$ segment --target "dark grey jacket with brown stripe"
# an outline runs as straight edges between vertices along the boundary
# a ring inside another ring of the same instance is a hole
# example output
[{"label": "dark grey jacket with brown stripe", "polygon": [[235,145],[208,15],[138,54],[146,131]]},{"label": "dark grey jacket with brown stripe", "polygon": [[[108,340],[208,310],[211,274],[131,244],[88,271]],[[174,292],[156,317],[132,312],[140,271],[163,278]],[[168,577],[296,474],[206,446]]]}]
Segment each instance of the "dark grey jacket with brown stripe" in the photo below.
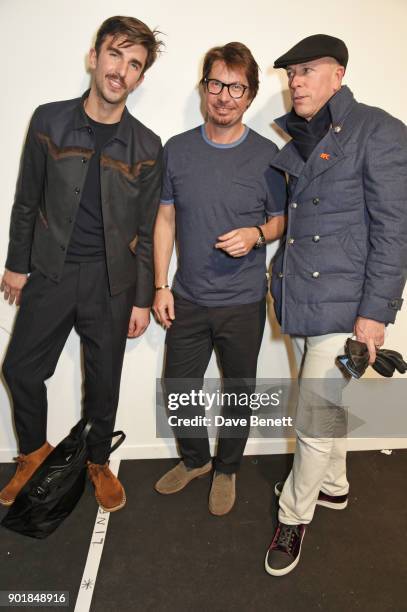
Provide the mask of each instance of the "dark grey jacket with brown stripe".
[{"label": "dark grey jacket with brown stripe", "polygon": [[[94,152],[92,131],[82,105],[88,91],[81,98],[42,105],[37,108],[31,120],[23,153],[11,217],[10,236],[6,268],[14,272],[27,273],[34,267],[56,282],[60,280],[88,168],[88,161]],[[125,107],[115,138],[106,144],[101,155],[101,195],[108,275],[111,295],[115,295],[135,284],[134,304],[140,307],[148,307],[153,303],[154,283],[152,233],[160,197],[162,148],[160,138],[131,115]]]}]

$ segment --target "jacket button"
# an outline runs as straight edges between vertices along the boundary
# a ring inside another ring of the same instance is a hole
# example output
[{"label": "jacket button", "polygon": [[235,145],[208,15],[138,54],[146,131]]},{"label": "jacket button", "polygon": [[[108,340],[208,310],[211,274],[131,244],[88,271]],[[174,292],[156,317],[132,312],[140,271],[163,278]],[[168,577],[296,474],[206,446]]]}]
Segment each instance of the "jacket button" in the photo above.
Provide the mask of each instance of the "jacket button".
[{"label": "jacket button", "polygon": [[295,241],[295,239],[291,237],[288,239],[288,244],[292,245]]},{"label": "jacket button", "polygon": [[77,186],[74,190],[75,194],[79,194],[80,192],[80,190]]},{"label": "jacket button", "polygon": [[83,164],[86,164],[87,163],[87,159],[86,157],[82,157],[81,161],[82,161]]},{"label": "jacket button", "polygon": [[285,275],[281,272],[278,273],[278,278],[283,278],[284,276]]},{"label": "jacket button", "polygon": [[63,251],[67,250],[65,249],[67,248],[63,245],[60,245],[60,249]]},{"label": "jacket button", "polygon": [[319,242],[320,238],[320,236],[318,235],[314,235],[312,239],[314,243],[315,243]]},{"label": "jacket button", "polygon": [[89,126],[87,129],[87,130],[89,134],[92,134],[92,130]]},{"label": "jacket button", "polygon": [[314,205],[318,205],[320,201],[318,197],[314,197],[312,201]]},{"label": "jacket button", "polygon": [[335,125],[333,129],[335,133],[339,133],[341,131],[342,127],[338,125],[336,127]]},{"label": "jacket button", "polygon": [[296,209],[298,205],[296,202],[292,202],[290,205],[291,208]]},{"label": "jacket button", "polygon": [[320,275],[321,274],[317,271],[316,271],[312,273],[312,277],[314,278],[318,278]]}]

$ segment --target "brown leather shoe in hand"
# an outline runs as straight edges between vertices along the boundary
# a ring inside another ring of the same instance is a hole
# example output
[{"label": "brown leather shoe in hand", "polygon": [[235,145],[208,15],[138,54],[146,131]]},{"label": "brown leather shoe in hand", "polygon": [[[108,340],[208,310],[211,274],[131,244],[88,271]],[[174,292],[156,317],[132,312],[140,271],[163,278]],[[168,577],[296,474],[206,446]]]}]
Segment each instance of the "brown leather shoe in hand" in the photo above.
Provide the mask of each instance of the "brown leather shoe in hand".
[{"label": "brown leather shoe in hand", "polygon": [[107,512],[112,512],[122,509],[126,503],[126,497],[124,489],[117,477],[112,473],[109,467],[109,462],[102,464],[96,464],[88,461],[88,474],[95,488],[95,497],[100,507]]},{"label": "brown leather shoe in hand", "polygon": [[15,458],[17,465],[16,471],[13,477],[5,487],[0,492],[0,504],[7,506],[12,505],[17,495],[37,469],[50,453],[54,449],[47,441],[40,448],[26,455],[22,454]]}]

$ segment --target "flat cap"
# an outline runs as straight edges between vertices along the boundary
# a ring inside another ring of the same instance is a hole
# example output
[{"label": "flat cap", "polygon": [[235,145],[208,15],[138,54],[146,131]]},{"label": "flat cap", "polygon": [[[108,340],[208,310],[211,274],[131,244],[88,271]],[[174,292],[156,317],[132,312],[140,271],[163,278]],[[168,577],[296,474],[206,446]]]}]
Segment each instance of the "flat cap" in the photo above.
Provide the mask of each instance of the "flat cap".
[{"label": "flat cap", "polygon": [[335,37],[324,34],[316,34],[305,38],[295,45],[287,52],[274,61],[274,68],[283,68],[292,64],[298,64],[324,57],[334,57],[340,64],[346,68],[348,60],[348,50],[345,44],[342,40]]}]

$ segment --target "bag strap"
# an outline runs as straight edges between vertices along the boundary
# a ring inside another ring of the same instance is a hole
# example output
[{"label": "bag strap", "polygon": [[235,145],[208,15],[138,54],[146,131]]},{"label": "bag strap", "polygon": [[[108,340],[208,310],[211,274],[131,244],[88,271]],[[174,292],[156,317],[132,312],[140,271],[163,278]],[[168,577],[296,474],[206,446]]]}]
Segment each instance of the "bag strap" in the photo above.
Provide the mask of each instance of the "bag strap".
[{"label": "bag strap", "polygon": [[88,444],[89,447],[93,447],[102,443],[109,441],[111,441],[114,437],[119,436],[119,438],[111,447],[109,451],[109,455],[117,449],[124,441],[126,437],[126,435],[123,431],[119,430],[115,431],[110,435],[104,438],[100,439],[95,442]]},{"label": "bag strap", "polygon": [[93,421],[92,420],[88,420],[83,429],[81,433],[81,439],[85,441],[93,425]]}]

